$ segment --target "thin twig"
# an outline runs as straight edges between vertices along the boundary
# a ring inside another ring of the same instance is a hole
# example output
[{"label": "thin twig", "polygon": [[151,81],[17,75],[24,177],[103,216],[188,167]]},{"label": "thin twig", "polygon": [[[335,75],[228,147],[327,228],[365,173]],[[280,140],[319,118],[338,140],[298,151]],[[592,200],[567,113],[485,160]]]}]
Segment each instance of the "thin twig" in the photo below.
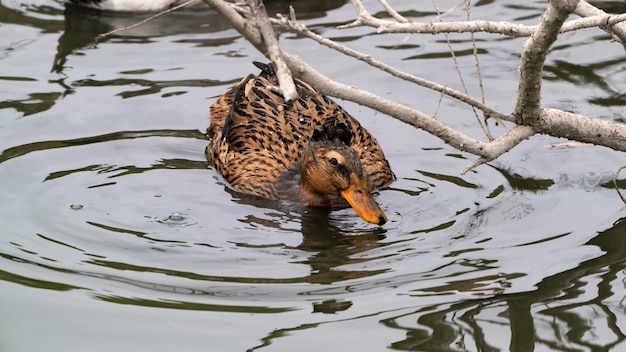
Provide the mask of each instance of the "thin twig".
[{"label": "thin twig", "polygon": [[507,152],[517,145],[535,134],[535,130],[529,126],[517,126],[489,143],[489,150],[487,155],[483,155],[473,162],[461,170],[461,174],[465,174],[472,169],[495,159]]},{"label": "thin twig", "polygon": [[435,110],[433,114],[433,118],[437,119],[438,112],[442,104],[443,100],[443,99],[445,95],[444,93],[441,93],[439,96]]},{"label": "thin twig", "polygon": [[132,25],[126,27],[120,28],[104,33],[100,34],[94,38],[96,42],[98,42],[103,39],[109,36],[119,32],[129,30],[137,27],[155,19],[161,16],[187,6],[191,4],[197,0],[188,0],[186,2],[163,11]]},{"label": "thin twig", "polygon": [[[453,60],[456,71],[463,89],[465,93],[465,95],[469,96],[469,92],[461,71],[459,63],[457,57],[450,41],[448,33],[443,33],[450,53]],[[472,110],[478,124],[485,134],[490,141],[494,140],[494,139],[489,130],[482,121],[478,115],[477,109],[472,105]],[[435,8],[438,15],[437,17],[441,19],[441,13],[439,8],[435,0],[433,0],[433,4]]]},{"label": "thin twig", "polygon": [[391,16],[397,21],[401,23],[406,23],[410,22],[409,20],[405,18],[396,11],[390,6],[386,0],[379,0],[380,3]]},{"label": "thin twig", "polygon": [[[437,9],[438,14],[437,15],[434,19],[435,20],[442,22],[444,17],[445,17],[450,14],[459,7],[463,5],[464,5],[465,0],[461,0],[460,2],[455,5],[454,5],[451,7],[446,11],[442,13]],[[437,8],[436,4],[435,5]]]},{"label": "thin twig", "polygon": [[304,25],[292,21],[279,14],[278,17],[279,23],[296,32],[312,39],[325,46],[344,54],[359,60],[401,79],[414,83],[418,85],[444,94],[481,110],[486,115],[508,121],[513,121],[513,116],[504,114],[493,109],[463,93],[440,84],[406,73],[373,58],[369,55],[365,54],[323,37],[310,30]]},{"label": "thin twig", "polygon": [[624,169],[626,169],[626,165],[622,166],[618,169],[613,178],[613,182],[616,192],[617,190],[618,195],[623,202],[625,204],[626,204],[626,200],[619,188],[617,184],[617,177],[618,177],[620,172]]}]

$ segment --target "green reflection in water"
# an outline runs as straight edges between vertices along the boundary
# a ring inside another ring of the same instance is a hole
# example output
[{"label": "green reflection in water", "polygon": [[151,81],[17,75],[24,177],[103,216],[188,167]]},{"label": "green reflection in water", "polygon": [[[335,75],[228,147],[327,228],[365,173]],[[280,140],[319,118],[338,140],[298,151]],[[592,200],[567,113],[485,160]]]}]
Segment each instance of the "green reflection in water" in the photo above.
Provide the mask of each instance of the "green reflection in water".
[{"label": "green reflection in water", "polygon": [[524,177],[516,173],[510,173],[506,170],[491,166],[493,168],[502,174],[507,180],[512,188],[522,190],[538,191],[543,190],[547,190],[556,183],[552,179],[541,179],[528,177]]},{"label": "green reflection in water", "polygon": [[0,281],[10,282],[33,288],[45,289],[57,291],[67,291],[75,289],[83,289],[80,287],[56,282],[40,280],[28,277],[23,276],[8,272],[0,270]]},{"label": "green reflection in water", "polygon": [[[30,287],[44,289],[59,291],[68,291],[74,289],[84,289],[80,287],[67,284],[31,278],[12,273],[6,271],[0,270],[0,281],[6,281]],[[34,262],[26,259],[17,257],[4,253],[0,253],[0,258],[6,259],[10,261],[18,263],[22,265],[33,265],[56,272],[65,273],[77,273],[71,270],[58,268],[52,266]],[[28,251],[24,251],[30,254],[36,254],[36,253]],[[22,247],[21,246],[14,244],[18,247]]]},{"label": "green reflection in water", "polygon": [[20,100],[10,100],[0,101],[0,110],[5,109],[14,109],[20,112],[25,116],[32,115],[50,109],[63,94],[60,92],[49,92],[47,93],[30,93],[28,98]]},{"label": "green reflection in water", "polygon": [[206,139],[204,134],[197,130],[145,130],[141,131],[123,131],[94,136],[67,140],[46,141],[30,143],[6,149],[0,155],[0,163],[4,162],[11,159],[25,155],[32,152],[69,147],[86,145],[96,143],[150,137],[172,137],[183,138]]},{"label": "green reflection in water", "polygon": [[[50,173],[43,181],[49,181],[76,173],[85,172],[109,173],[116,172],[120,172],[108,177],[112,178],[134,174],[139,174],[148,171],[168,169],[177,170],[182,170],[199,169],[203,170],[207,168],[207,163],[204,161],[197,161],[177,158],[175,159],[162,159],[148,167],[139,167],[132,165],[120,166],[96,164],[74,169],[58,171]],[[114,182],[107,183],[88,187],[93,188],[115,184]]]},{"label": "green reflection in water", "polygon": [[418,171],[419,173],[427,177],[433,178],[437,180],[450,182],[458,186],[467,188],[476,189],[480,187],[475,184],[466,181],[459,177],[453,176],[434,173],[426,171]]},{"label": "green reflection in water", "polygon": [[142,237],[148,233],[145,232],[135,231],[127,229],[119,228],[114,227],[89,221],[86,221],[87,224],[94,226],[101,229],[118,233],[125,233],[134,235],[140,237]]},{"label": "green reflection in water", "polygon": [[181,310],[189,310],[206,311],[221,312],[242,313],[253,314],[251,313],[264,314],[269,314],[282,313],[296,310],[296,308],[285,307],[285,308],[268,307],[264,306],[241,306],[221,305],[204,303],[167,300],[152,300],[136,298],[131,298],[116,296],[94,295],[94,298],[107,302],[128,305],[157,308],[161,308]]},{"label": "green reflection in water", "polygon": [[83,263],[106,267],[112,269],[124,271],[143,272],[162,274],[174,277],[187,278],[187,279],[210,282],[248,283],[261,284],[282,284],[301,283],[309,281],[305,277],[287,278],[272,278],[268,277],[264,278],[259,277],[255,278],[249,277],[234,277],[206,275],[190,272],[179,271],[170,269],[149,267],[111,261],[99,260],[90,260]]},{"label": "green reflection in water", "polygon": [[119,79],[101,81],[90,79],[84,79],[73,82],[72,87],[97,87],[110,86],[133,87],[146,87],[142,89],[124,91],[117,94],[123,98],[129,98],[162,92],[161,91],[166,88],[177,87],[209,87],[220,86],[238,83],[238,79],[234,80],[224,81],[204,79],[190,80],[155,81],[140,79],[130,79],[125,78]]}]

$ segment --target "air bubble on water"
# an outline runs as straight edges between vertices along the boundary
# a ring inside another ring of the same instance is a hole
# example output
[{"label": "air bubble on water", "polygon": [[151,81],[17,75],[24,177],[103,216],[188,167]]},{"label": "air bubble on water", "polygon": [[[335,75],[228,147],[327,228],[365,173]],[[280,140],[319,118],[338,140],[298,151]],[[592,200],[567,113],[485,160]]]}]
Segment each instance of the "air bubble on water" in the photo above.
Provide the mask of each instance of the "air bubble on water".
[{"label": "air bubble on water", "polygon": [[172,213],[168,218],[167,220],[174,221],[181,221],[185,220],[185,218],[182,214],[178,213]]},{"label": "air bubble on water", "polygon": [[167,225],[179,227],[177,226],[184,227],[194,225],[198,222],[191,218],[186,214],[177,212],[173,212],[166,217],[156,221]]},{"label": "air bubble on water", "polygon": [[70,205],[70,208],[74,210],[79,210],[83,209],[84,206],[80,204],[74,204]]}]

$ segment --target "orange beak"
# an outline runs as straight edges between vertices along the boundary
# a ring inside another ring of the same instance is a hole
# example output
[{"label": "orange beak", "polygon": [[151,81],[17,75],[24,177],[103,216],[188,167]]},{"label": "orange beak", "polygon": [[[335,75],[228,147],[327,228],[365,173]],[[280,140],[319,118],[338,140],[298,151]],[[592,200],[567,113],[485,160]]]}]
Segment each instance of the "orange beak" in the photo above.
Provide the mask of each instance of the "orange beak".
[{"label": "orange beak", "polygon": [[358,215],[364,220],[370,223],[382,225],[387,222],[387,218],[383,211],[373,198],[368,189],[367,183],[364,179],[360,179],[354,174],[351,175],[350,186],[345,190],[341,191],[342,198],[345,198]]}]

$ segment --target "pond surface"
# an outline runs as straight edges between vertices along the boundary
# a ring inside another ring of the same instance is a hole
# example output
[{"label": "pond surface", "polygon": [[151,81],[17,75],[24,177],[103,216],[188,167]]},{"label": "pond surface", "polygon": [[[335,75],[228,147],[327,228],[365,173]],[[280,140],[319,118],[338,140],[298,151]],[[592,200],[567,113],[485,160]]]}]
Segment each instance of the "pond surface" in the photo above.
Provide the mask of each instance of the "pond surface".
[{"label": "pond surface", "polygon": [[[613,173],[626,162],[624,154],[600,147],[557,144],[567,141],[536,135],[496,161],[463,175],[458,172],[475,158],[455,150],[430,135],[356,104],[341,101],[381,142],[398,180],[375,195],[390,219],[382,228],[365,223],[350,209],[329,212],[297,209],[249,199],[232,192],[204,161],[209,106],[244,75],[256,72],[250,61],[266,60],[210,8],[185,9],[96,43],[95,35],[136,23],[147,15],[102,13],[69,6],[54,0],[0,0],[0,351],[383,351],[601,351],[626,349],[626,226],[624,206],[612,188]],[[626,62],[623,48],[598,29],[562,34],[549,56],[543,90],[544,104],[609,120],[623,121]],[[344,1],[297,1],[297,17],[316,31],[409,72],[462,90],[443,35],[378,35],[371,29],[336,30],[336,26],[354,19],[353,8]],[[291,33],[281,35],[283,45],[326,75],[417,108],[472,136],[483,136],[471,111],[461,104],[387,76]],[[520,48],[525,39],[477,34],[487,104],[508,113],[514,105]],[[545,7],[544,0],[513,7],[508,1],[480,1],[472,10],[473,18],[534,24]],[[478,80],[468,35],[450,35],[469,92],[479,97]],[[415,20],[427,21],[435,14],[431,1],[416,9],[414,0],[394,1],[398,11]],[[288,1],[267,2],[271,12],[286,12]],[[623,1],[600,3],[608,11],[623,12]],[[461,8],[450,12],[448,19],[466,18]],[[374,12],[383,12],[374,0],[364,2]],[[442,1],[438,6],[445,11],[458,2]]]}]

